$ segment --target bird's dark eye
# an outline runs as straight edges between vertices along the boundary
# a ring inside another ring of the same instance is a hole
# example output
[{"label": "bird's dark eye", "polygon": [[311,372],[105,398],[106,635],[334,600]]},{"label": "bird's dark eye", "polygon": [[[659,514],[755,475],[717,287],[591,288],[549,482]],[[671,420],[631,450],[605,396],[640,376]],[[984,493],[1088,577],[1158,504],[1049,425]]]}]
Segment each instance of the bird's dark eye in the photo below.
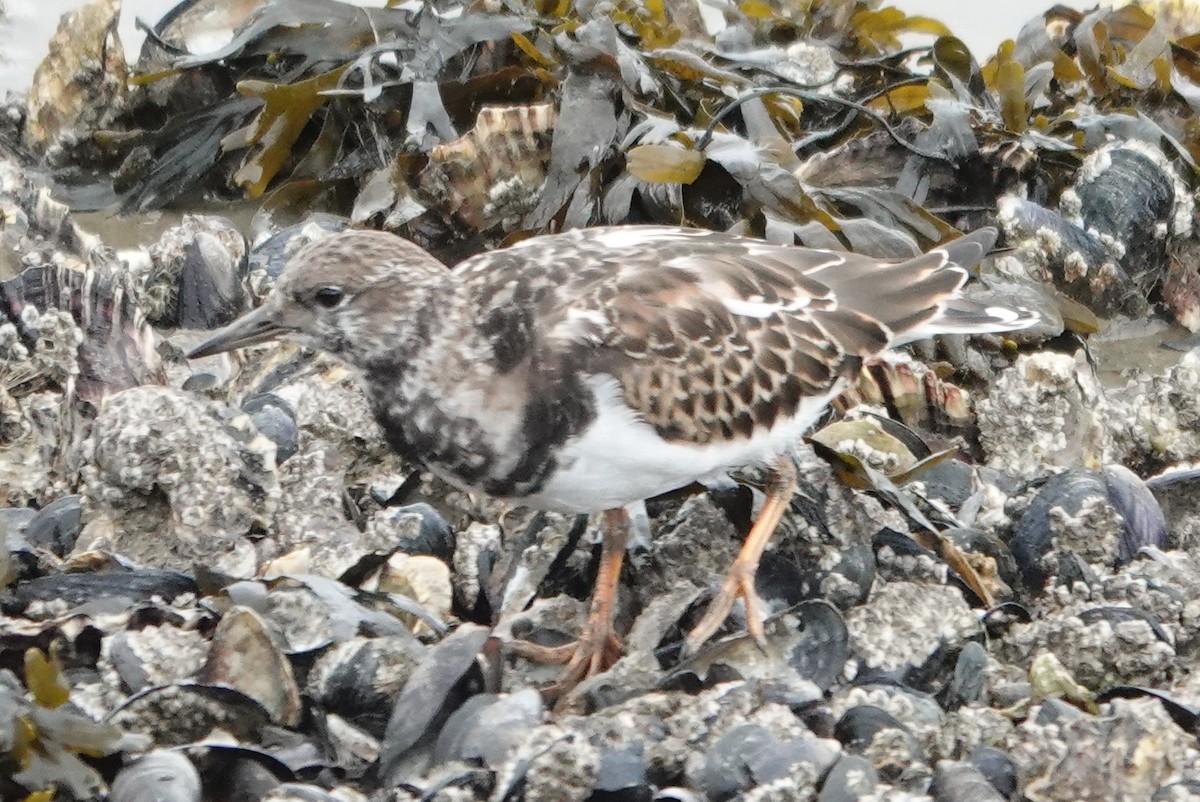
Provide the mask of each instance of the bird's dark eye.
[{"label": "bird's dark eye", "polygon": [[335,286],[327,286],[319,289],[315,292],[314,297],[315,301],[320,305],[326,308],[331,308],[335,307],[342,301],[344,294],[340,288]]}]

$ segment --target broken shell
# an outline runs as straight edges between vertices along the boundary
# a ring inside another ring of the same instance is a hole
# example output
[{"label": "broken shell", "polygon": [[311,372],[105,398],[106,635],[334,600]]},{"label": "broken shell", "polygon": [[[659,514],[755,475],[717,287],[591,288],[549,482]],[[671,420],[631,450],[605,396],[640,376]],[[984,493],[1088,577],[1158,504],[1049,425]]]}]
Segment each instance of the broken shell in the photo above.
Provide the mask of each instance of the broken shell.
[{"label": "broken shell", "polygon": [[248,608],[234,607],[224,614],[214,634],[208,659],[199,677],[201,682],[236,688],[257,701],[267,710],[275,722],[288,726],[296,726],[301,713],[300,693],[294,678],[290,662],[286,658],[275,635],[260,616]]},{"label": "broken shell", "polygon": [[434,763],[458,761],[481,765],[494,769],[502,767],[510,754],[544,718],[545,708],[540,693],[534,689],[525,689],[508,695],[480,694],[469,698],[449,717],[438,735],[433,754]]},{"label": "broken shell", "polygon": [[334,713],[376,737],[382,737],[387,724],[389,704],[403,687],[424,656],[425,648],[408,637],[379,637],[375,638],[356,638],[337,644],[320,655],[309,673],[306,692],[327,711]]},{"label": "broken shell", "polygon": [[429,204],[448,216],[462,218],[472,229],[484,231],[501,224],[511,227],[536,207],[546,175],[546,167],[550,152],[549,143],[556,120],[555,105],[547,103],[528,106],[481,107],[472,130],[458,139],[435,146],[429,153],[429,161],[418,177],[418,186],[430,199]]}]

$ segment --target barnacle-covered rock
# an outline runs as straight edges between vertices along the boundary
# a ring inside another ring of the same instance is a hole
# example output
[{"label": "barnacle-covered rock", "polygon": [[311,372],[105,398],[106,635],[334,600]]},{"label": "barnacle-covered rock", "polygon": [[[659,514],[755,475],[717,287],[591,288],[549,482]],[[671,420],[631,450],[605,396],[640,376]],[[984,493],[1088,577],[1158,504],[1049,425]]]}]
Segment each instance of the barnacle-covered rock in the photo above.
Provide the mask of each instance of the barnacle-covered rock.
[{"label": "barnacle-covered rock", "polygon": [[149,687],[192,679],[199,673],[208,655],[208,643],[199,632],[165,624],[115,632],[107,642],[107,659],[120,678],[123,687],[134,693]]},{"label": "barnacle-covered rock", "polygon": [[1194,568],[1194,559],[1188,551],[1161,552],[1150,558],[1136,560],[1110,576],[1101,577],[1098,584],[1099,600],[1106,605],[1131,607],[1154,617],[1173,638],[1174,647],[1179,654],[1190,655],[1200,644],[1200,576]]},{"label": "barnacle-covered rock", "polygon": [[977,406],[980,440],[988,465],[1016,477],[1031,479],[1046,466],[1065,468],[1078,465],[1095,468],[1108,461],[1113,446],[1107,411],[1108,405],[1082,353],[1072,356],[1048,352],[1020,356],[1014,366],[1001,373],[987,397],[979,400]]},{"label": "barnacle-covered rock", "polygon": [[869,667],[888,670],[921,665],[945,644],[956,644],[978,633],[978,621],[963,599],[961,592],[953,587],[920,587],[904,582],[890,582],[879,587],[865,603],[846,613],[846,623],[850,632],[852,649]]},{"label": "barnacle-covered rock", "polygon": [[1147,798],[1177,772],[1194,769],[1196,759],[1191,734],[1185,734],[1171,723],[1154,700],[1113,701],[1111,713],[1099,716],[1081,715],[1071,720],[1044,721],[1037,715],[1030,715],[1013,734],[1009,751],[1026,780],[1023,792],[1028,798],[1046,802],[1066,802],[1083,798],[1104,802]]},{"label": "barnacle-covered rock", "polygon": [[1113,684],[1153,685],[1166,679],[1175,666],[1176,652],[1169,636],[1153,616],[1133,608],[1088,604],[1071,601],[1053,615],[1045,616],[1027,624],[1014,624],[1012,631],[1000,646],[999,658],[1014,665],[1029,665],[1036,655],[1047,652],[1054,655],[1076,681],[1094,693]]},{"label": "barnacle-covered rock", "polygon": [[257,566],[247,534],[266,530],[280,494],[274,460],[275,444],[258,434],[248,416],[226,412],[191,395],[173,389],[148,387],[128,390],[111,397],[102,408],[85,448],[87,459],[83,471],[84,493],[90,512],[85,539],[105,534],[110,546],[147,565],[170,565],[179,560],[209,560],[234,574],[249,574]]},{"label": "barnacle-covered rock", "polygon": [[1124,455],[1122,462],[1141,467],[1147,472],[1156,472],[1166,467],[1200,461],[1200,359],[1190,352],[1175,366],[1158,375],[1136,374],[1122,391],[1114,396],[1110,427],[1118,452]]}]

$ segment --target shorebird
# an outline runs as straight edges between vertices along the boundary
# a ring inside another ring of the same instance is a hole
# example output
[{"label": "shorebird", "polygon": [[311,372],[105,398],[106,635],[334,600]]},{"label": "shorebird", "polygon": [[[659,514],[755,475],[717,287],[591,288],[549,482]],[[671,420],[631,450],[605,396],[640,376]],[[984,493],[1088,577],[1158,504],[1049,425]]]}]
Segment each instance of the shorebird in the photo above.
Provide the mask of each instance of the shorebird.
[{"label": "shorebird", "polygon": [[421,248],[393,234],[350,229],[297,251],[263,305],[234,322],[188,355],[199,357],[286,336],[336,355],[358,369],[381,429],[392,447],[457,487],[543,509],[604,515],[602,557],[587,620],[577,642],[554,650],[526,644],[525,655],[567,663],[561,688],[603,670],[620,654],[621,642],[613,627],[613,605],[628,533],[627,505],[756,463],[770,467],[765,504],[703,619],[688,636],[686,646],[695,650],[718,630],[739,598],[744,602],[748,632],[762,644],[764,611],[753,585],[758,562],[795,489],[795,468],[788,451],[870,359],[893,346],[940,333],[1002,332],[1030,325],[1037,318],[1023,311],[980,305],[961,296],[968,272],[995,244],[995,229],[981,229],[905,261],[884,261],[850,253],[782,246],[721,233],[672,227],[630,226],[586,229],[530,238],[510,247],[481,254],[448,269]]}]

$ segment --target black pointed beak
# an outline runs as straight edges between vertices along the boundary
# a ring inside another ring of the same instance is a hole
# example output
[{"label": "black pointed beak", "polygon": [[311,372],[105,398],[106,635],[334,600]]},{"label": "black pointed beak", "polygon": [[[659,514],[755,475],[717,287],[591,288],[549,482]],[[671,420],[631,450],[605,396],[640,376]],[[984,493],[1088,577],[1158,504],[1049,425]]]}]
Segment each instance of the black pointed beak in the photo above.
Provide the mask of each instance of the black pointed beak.
[{"label": "black pointed beak", "polygon": [[272,340],[291,330],[276,321],[274,308],[268,303],[241,317],[189,352],[187,358],[192,359],[204,357]]}]

